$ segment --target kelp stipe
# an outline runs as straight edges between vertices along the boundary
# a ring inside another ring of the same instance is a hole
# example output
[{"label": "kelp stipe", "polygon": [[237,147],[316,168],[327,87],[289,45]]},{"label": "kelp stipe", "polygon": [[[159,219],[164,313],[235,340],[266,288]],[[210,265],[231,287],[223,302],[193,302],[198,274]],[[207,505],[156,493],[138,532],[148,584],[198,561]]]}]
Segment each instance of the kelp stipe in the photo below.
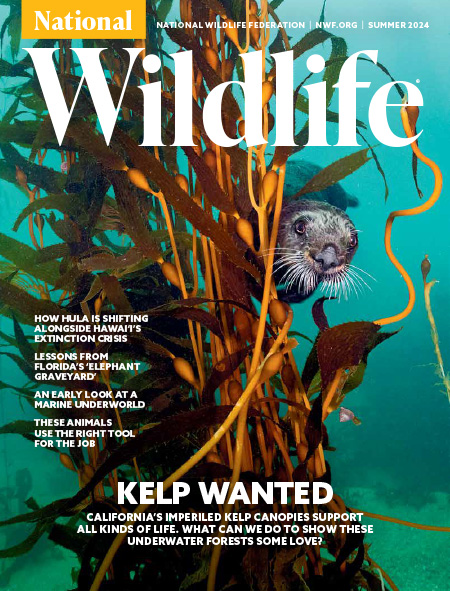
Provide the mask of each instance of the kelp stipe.
[{"label": "kelp stipe", "polygon": [[[391,243],[391,236],[393,223],[396,218],[405,216],[418,215],[432,208],[439,198],[442,190],[442,174],[438,166],[429,158],[423,155],[418,146],[417,141],[410,144],[414,154],[419,160],[423,162],[432,170],[434,177],[434,186],[431,196],[421,205],[413,208],[391,212],[386,223],[385,238],[385,245],[386,251],[392,263],[397,269],[407,285],[408,291],[408,303],[403,311],[393,316],[376,320],[375,323],[383,326],[389,324],[400,321],[409,315],[414,306],[416,297],[413,282],[406,271],[392,252]],[[401,109],[401,116],[402,122],[406,135],[410,138],[415,135],[415,128],[419,114],[419,109],[405,104]]]},{"label": "kelp stipe", "polygon": [[439,337],[436,324],[432,310],[430,295],[431,289],[437,282],[436,278],[429,281],[427,281],[428,275],[431,269],[431,265],[427,254],[425,257],[421,264],[421,268],[424,284],[424,297],[427,314],[431,330],[431,336],[434,347],[435,354],[437,359],[436,372],[441,380],[445,392],[450,402],[450,375],[445,371],[443,359],[439,343]]}]

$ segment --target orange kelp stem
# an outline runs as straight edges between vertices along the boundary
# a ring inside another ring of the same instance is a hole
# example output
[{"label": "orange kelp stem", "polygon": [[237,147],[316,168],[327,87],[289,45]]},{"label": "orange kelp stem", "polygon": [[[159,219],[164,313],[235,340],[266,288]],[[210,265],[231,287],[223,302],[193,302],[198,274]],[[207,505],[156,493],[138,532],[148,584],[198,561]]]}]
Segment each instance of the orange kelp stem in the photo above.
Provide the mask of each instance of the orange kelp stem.
[{"label": "orange kelp stem", "polygon": [[[389,258],[404,279],[408,289],[409,299],[408,304],[403,311],[393,316],[376,320],[374,324],[385,325],[399,321],[408,316],[414,307],[415,299],[415,291],[413,283],[408,274],[392,252],[391,241],[391,237],[393,221],[396,217],[416,215],[428,210],[435,204],[439,197],[442,189],[442,174],[438,166],[430,159],[422,154],[418,147],[416,140],[411,145],[413,151],[417,158],[430,167],[433,172],[435,179],[435,184],[434,189],[429,199],[421,205],[413,208],[391,212],[386,223],[385,236],[385,247]],[[414,107],[403,106],[401,109],[401,116],[404,129],[407,137],[411,138],[414,134],[411,128],[410,119],[410,114],[413,118]]]},{"label": "orange kelp stem", "polygon": [[[290,310],[284,325],[263,361],[249,379],[248,383],[241,396],[228,416],[210,439],[180,467],[167,478],[163,481],[163,492],[167,490],[199,462],[220,440],[231,427],[241,411],[246,405],[258,384],[262,373],[266,364],[279,350],[284,344],[284,342],[292,323],[293,315],[292,310]],[[117,534],[98,569],[93,582],[89,591],[98,591],[115,555],[126,537],[128,532]],[[139,514],[149,510],[150,504],[141,504],[134,510],[133,514]],[[129,520],[125,525],[132,525],[133,521]]]},{"label": "orange kelp stem", "polygon": [[394,523],[405,526],[413,528],[422,530],[442,532],[446,532],[450,533],[450,527],[436,526],[425,525],[407,521],[401,520],[396,518],[373,513],[350,507],[348,507],[348,510],[355,513],[362,513],[367,517],[372,518],[383,521]]}]

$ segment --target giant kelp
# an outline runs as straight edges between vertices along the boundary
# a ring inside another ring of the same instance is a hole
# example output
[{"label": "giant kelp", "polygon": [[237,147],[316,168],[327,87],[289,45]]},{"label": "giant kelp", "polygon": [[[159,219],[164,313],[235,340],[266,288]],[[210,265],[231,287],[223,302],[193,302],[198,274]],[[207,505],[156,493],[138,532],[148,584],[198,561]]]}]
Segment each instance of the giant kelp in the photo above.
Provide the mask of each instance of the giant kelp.
[{"label": "giant kelp", "polygon": [[[4,75],[10,77],[11,105],[2,122],[0,176],[20,189],[28,203],[16,220],[14,231],[27,221],[32,247],[1,234],[0,253],[5,259],[0,278],[1,313],[13,319],[13,335],[1,335],[9,347],[5,352],[27,376],[27,386],[13,390],[32,405],[35,388],[33,361],[36,352],[108,352],[112,360],[140,360],[146,369],[138,374],[102,371],[97,378],[111,390],[136,390],[146,410],[99,412],[97,416],[111,418],[116,426],[133,429],[135,438],[98,438],[84,453],[77,448],[58,453],[61,464],[77,475],[80,490],[73,496],[40,508],[35,500],[28,501],[30,511],[2,523],[36,523],[34,531],[22,543],[2,553],[13,557],[29,550],[42,535],[75,552],[81,561],[73,584],[80,590],[169,588],[194,589],[370,589],[397,588],[385,572],[370,557],[362,535],[329,534],[325,541],[328,556],[317,547],[162,547],[130,547],[122,543],[126,535],[76,534],[77,524],[84,523],[86,512],[103,513],[132,510],[117,504],[117,480],[163,480],[165,490],[179,479],[224,480],[250,482],[331,480],[331,468],[324,455],[331,450],[325,420],[362,381],[370,352],[395,333],[380,331],[381,327],[406,316],[414,303],[412,283],[390,250],[390,234],[394,217],[425,211],[439,196],[439,179],[431,199],[414,210],[390,214],[386,235],[387,252],[409,284],[410,302],[403,313],[384,319],[329,326],[322,298],[311,309],[319,332],[300,371],[294,358],[293,309],[278,300],[273,280],[274,254],[288,158],[303,149],[307,138],[307,100],[298,86],[293,103],[304,119],[293,149],[278,148],[270,155],[266,146],[223,148],[210,142],[202,123],[202,109],[207,92],[221,82],[244,77],[238,54],[256,48],[268,53],[262,65],[263,95],[261,114],[266,138],[274,123],[270,107],[277,73],[269,51],[292,50],[296,59],[323,42],[332,45],[323,78],[328,82],[328,108],[347,50],[345,40],[317,28],[292,46],[283,28],[272,41],[268,29],[169,29],[164,33],[155,26],[171,9],[170,1],[147,2],[148,40],[84,42],[108,49],[101,54],[111,96],[117,101],[128,65],[122,47],[133,44],[159,56],[164,64],[161,74],[149,75],[138,62],[134,67],[110,147],[100,137],[84,86],[62,146],[58,145],[28,56],[12,64],[1,62]],[[33,325],[35,314],[70,314],[103,315],[111,312],[147,314],[142,332],[131,335],[128,343],[67,346],[32,344],[25,325]],[[193,50],[194,147],[172,147],[174,128],[174,80],[162,38],[166,33],[177,47]],[[179,18],[188,23],[277,20],[274,4],[209,0],[180,0]],[[161,79],[164,147],[142,147],[142,103],[135,86]],[[373,158],[385,181],[381,165],[371,146],[329,165],[298,192],[316,192],[334,184]],[[56,64],[66,99],[72,101],[81,75],[67,41],[38,41],[38,46],[57,46]],[[245,125],[238,100],[228,91],[224,96],[223,124],[229,134],[243,133]],[[17,433],[33,441],[34,422],[17,421],[3,427],[1,433]],[[238,213],[238,198],[248,193],[259,231]],[[337,493],[323,510],[338,513],[352,511]],[[184,499],[179,510],[200,511],[205,509],[198,497]],[[410,136],[417,114],[402,108],[404,131]],[[81,411],[41,410],[45,417],[73,416]],[[77,383],[87,401],[96,383]],[[310,313],[306,303],[295,312],[297,318]],[[337,113],[327,110],[327,121],[337,123]],[[286,511],[278,503],[261,511]],[[140,505],[134,512],[152,511],[152,505]],[[357,120],[361,137],[366,125]],[[416,143],[413,154],[422,159]],[[16,37],[11,44],[17,54]]]}]

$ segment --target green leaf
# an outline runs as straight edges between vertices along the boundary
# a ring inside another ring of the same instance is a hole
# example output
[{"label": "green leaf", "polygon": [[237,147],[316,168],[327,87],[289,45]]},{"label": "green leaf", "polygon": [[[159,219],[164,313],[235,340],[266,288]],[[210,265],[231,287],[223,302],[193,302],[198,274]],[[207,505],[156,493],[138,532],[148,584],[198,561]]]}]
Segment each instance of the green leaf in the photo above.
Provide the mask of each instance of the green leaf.
[{"label": "green leaf", "polygon": [[20,13],[13,15],[9,23],[8,28],[8,32],[10,37],[11,49],[11,53],[14,60],[17,56],[19,51],[21,38],[21,17]]},{"label": "green leaf", "polygon": [[22,120],[16,120],[12,123],[7,123],[4,119],[0,124],[0,144],[9,143],[14,143],[27,148],[31,147],[37,132],[39,122],[34,120],[20,121]]},{"label": "green leaf", "polygon": [[316,46],[324,42],[334,35],[331,34],[323,29],[317,28],[307,33],[299,42],[297,42],[293,47],[293,54],[294,60],[296,59],[306,52],[310,50]]},{"label": "green leaf", "polygon": [[23,221],[30,215],[42,209],[51,210],[56,210],[74,217],[78,217],[78,214],[84,212],[86,204],[83,194],[74,194],[59,193],[55,194],[50,194],[40,199],[37,199],[31,202],[19,215],[14,223],[13,230],[17,231]]},{"label": "green leaf", "polygon": [[282,4],[284,0],[273,0],[270,3],[271,8],[275,10]]},{"label": "green leaf", "polygon": [[342,65],[333,58],[343,58],[344,61],[347,57],[347,45],[344,39],[340,37],[333,37],[331,39],[332,49],[329,62],[331,62],[326,68],[324,74],[323,79],[327,84],[326,90],[327,98],[327,106],[331,105],[330,104],[335,90],[333,86],[338,82]]},{"label": "green leaf", "polygon": [[16,340],[19,350],[23,357],[26,362],[32,366],[35,361],[35,351],[23,331],[20,325],[16,319],[13,315],[14,331]]},{"label": "green leaf", "polygon": [[38,279],[54,285],[59,277],[59,265],[52,262],[41,263],[39,259],[39,251],[36,250],[4,234],[0,233],[0,255],[11,262],[19,269],[28,273]]},{"label": "green leaf", "polygon": [[310,342],[311,343],[313,343],[313,340],[304,334],[294,330],[295,331],[289,331],[288,334],[289,337],[298,337],[306,340]]},{"label": "green leaf", "polygon": [[10,169],[13,173],[14,182],[15,184],[15,167],[17,166],[26,174],[28,182],[41,188],[50,193],[56,193],[61,191],[64,187],[66,183],[66,175],[47,167],[31,163],[19,153],[19,151],[10,144],[2,144],[1,148],[5,161],[6,167]]},{"label": "green leaf", "polygon": [[3,117],[3,124],[9,124],[14,117],[16,113],[19,104],[19,100],[17,97],[11,104],[7,111]]},{"label": "green leaf", "polygon": [[172,7],[173,0],[160,0],[159,4],[156,10],[158,18],[161,21],[165,21],[166,18]]},{"label": "green leaf", "polygon": [[306,183],[303,187],[294,197],[299,197],[305,194],[321,191],[335,184],[347,176],[351,174],[370,160],[372,156],[368,156],[369,148],[364,148],[337,161],[326,167]]},{"label": "green leaf", "polygon": [[0,434],[19,434],[21,435],[30,434],[34,432],[36,428],[34,421],[30,420],[18,420],[9,423],[1,427],[0,428]]},{"label": "green leaf", "polygon": [[0,279],[0,303],[7,308],[1,308],[0,313],[6,314],[10,311],[14,313],[22,323],[35,326],[34,315],[61,314],[67,314],[64,310],[56,304],[50,301],[36,298],[30,295],[28,292],[13,285],[6,280]]},{"label": "green leaf", "polygon": [[[385,189],[385,193],[384,198],[386,203],[389,193],[389,189],[386,176],[378,157],[374,149],[368,142],[360,130],[357,129],[357,134],[362,138],[364,142],[368,147],[376,165],[378,171],[382,177]],[[417,187],[417,182],[416,185]]]},{"label": "green leaf", "polygon": [[[309,115],[309,99],[302,94],[298,94],[295,106],[296,109],[305,114]],[[326,120],[332,123],[339,123],[339,113],[326,109]],[[356,126],[367,130],[366,124],[362,120],[356,119]]]}]

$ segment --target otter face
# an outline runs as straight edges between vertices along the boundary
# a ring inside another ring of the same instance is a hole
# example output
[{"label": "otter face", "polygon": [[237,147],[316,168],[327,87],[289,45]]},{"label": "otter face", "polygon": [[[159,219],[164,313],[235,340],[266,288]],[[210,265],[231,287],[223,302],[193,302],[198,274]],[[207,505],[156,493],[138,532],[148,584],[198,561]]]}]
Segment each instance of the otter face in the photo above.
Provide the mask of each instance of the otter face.
[{"label": "otter face", "polygon": [[322,282],[322,290],[331,295],[344,295],[358,284],[356,272],[350,264],[358,247],[358,237],[356,228],[348,216],[341,210],[327,203],[307,200],[293,202],[283,208],[278,239],[276,268],[278,282],[286,286],[286,291],[296,291],[303,296],[310,295]]}]

